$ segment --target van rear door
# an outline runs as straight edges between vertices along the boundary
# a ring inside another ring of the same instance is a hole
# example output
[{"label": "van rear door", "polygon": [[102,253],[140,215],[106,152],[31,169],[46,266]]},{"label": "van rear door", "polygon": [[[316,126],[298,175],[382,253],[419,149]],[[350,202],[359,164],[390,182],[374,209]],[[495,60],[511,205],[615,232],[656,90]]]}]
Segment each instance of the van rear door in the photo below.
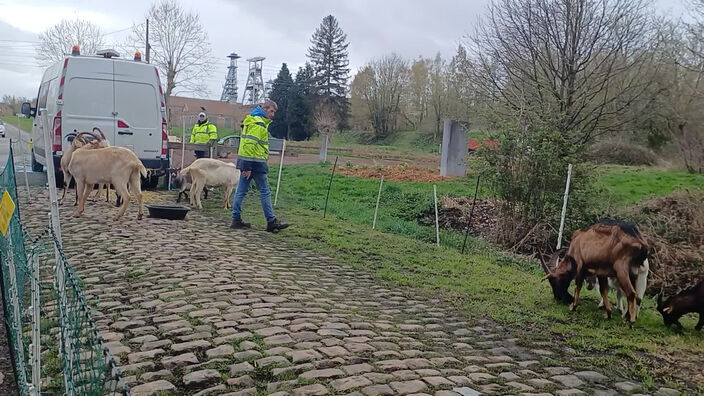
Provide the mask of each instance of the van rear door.
[{"label": "van rear door", "polygon": [[115,145],[132,149],[140,159],[160,159],[162,145],[160,103],[155,67],[140,63],[116,60],[113,62],[114,70],[115,126],[116,132]]},{"label": "van rear door", "polygon": [[77,58],[69,58],[67,69],[65,86],[62,98],[62,131],[64,136],[70,133],[89,132],[95,127],[99,128],[111,142],[115,140],[115,124],[113,112],[114,107],[113,90],[112,63],[99,58]]}]

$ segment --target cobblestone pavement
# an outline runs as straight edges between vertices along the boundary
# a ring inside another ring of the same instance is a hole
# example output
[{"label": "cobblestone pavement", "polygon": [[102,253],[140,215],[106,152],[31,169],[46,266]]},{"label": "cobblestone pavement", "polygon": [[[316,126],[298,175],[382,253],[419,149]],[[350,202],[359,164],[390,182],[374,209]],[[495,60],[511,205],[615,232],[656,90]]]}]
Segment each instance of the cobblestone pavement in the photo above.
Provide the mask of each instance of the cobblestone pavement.
[{"label": "cobblestone pavement", "polygon": [[[438,396],[488,394],[535,394],[574,395],[586,393],[603,395],[636,393],[641,389],[637,383],[594,371],[581,371],[555,364],[556,360],[579,361],[570,350],[552,350],[553,346],[505,337],[503,328],[488,321],[468,322],[447,303],[424,299],[392,288],[355,269],[307,251],[276,246],[262,230],[235,231],[227,228],[226,219],[191,210],[184,222],[146,218],[138,223],[134,205],[118,223],[109,219],[116,209],[103,202],[88,204],[83,219],[69,217],[73,208],[67,204],[61,208],[65,250],[72,264],[84,280],[87,297],[97,303],[97,321],[112,353],[118,357],[133,394],[253,395],[257,394],[298,395],[350,394],[359,395],[426,394]],[[46,224],[47,203],[45,193],[23,210],[24,221],[35,229]],[[172,193],[150,193],[153,198],[173,200]],[[678,394],[673,390],[660,388],[658,394]]]}]

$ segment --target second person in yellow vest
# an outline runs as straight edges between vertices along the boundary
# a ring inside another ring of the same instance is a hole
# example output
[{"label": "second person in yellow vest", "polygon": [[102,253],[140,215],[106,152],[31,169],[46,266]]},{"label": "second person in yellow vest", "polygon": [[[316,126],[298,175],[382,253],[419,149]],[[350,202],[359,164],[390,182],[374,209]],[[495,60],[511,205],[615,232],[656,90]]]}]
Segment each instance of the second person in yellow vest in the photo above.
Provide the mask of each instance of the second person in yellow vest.
[{"label": "second person in yellow vest", "polygon": [[[216,141],[218,137],[217,130],[217,126],[211,123],[204,112],[200,112],[199,115],[199,119],[193,127],[190,139],[190,143],[209,143],[212,141]],[[195,153],[196,158],[203,158],[207,156],[208,152],[204,151],[196,150]]]}]

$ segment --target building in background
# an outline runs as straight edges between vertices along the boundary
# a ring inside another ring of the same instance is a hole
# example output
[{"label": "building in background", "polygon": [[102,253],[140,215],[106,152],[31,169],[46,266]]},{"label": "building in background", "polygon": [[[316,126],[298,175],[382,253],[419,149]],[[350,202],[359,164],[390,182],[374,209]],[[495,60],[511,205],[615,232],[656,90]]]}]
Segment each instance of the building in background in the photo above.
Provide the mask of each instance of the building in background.
[{"label": "building in background", "polygon": [[186,124],[186,134],[188,134],[194,123],[197,118],[197,114],[201,111],[201,107],[205,108],[205,111],[211,123],[215,124],[218,128],[224,132],[227,130],[240,131],[240,126],[245,116],[254,109],[255,105],[243,105],[238,103],[234,103],[196,98],[173,96],[168,99],[169,126],[178,127],[182,125],[182,116],[185,116]]}]

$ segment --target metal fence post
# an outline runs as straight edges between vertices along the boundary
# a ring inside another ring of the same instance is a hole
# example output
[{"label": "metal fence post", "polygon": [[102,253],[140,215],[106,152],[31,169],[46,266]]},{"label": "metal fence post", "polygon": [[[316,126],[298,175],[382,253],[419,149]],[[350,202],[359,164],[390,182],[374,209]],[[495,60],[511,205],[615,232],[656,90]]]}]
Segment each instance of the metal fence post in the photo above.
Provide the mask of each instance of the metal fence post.
[{"label": "metal fence post", "polygon": [[36,251],[32,251],[32,274],[31,278],[32,320],[31,340],[32,340],[30,351],[31,356],[32,376],[32,386],[31,393],[37,396],[41,394],[41,338],[40,330],[41,326],[40,317],[40,287],[39,274],[40,268],[39,257]]},{"label": "metal fence post", "polygon": [[[48,215],[49,219],[49,225],[53,239],[55,259],[56,265],[55,269],[59,304],[60,342],[59,348],[66,350],[66,353],[70,356],[72,352],[72,338],[68,332],[69,323],[66,323],[66,312],[67,302],[65,286],[65,269],[61,257],[62,241],[59,212],[58,199],[58,195],[56,189],[56,180],[53,153],[51,150],[47,150],[46,159],[50,211]],[[52,140],[48,120],[47,109],[44,108],[39,110],[42,118],[43,129],[45,145],[48,146]],[[69,366],[64,368],[64,373],[68,370],[70,374],[73,370],[71,358],[67,362],[63,362]],[[68,385],[69,377],[64,375],[64,385],[66,390],[71,389]]]},{"label": "metal fence post", "polygon": [[572,164],[568,164],[568,171],[565,190],[563,201],[559,231],[556,249],[557,250],[561,248],[562,236],[564,229],[564,225],[566,213],[569,192],[570,184],[572,169]]},{"label": "metal fence post", "polygon": [[435,184],[433,185],[434,195],[435,213],[436,233],[436,240],[437,246],[440,246],[439,225],[438,207],[437,198],[437,189]]},{"label": "metal fence post", "polygon": [[373,224],[372,229],[375,229],[377,218],[378,210],[380,202],[380,198],[382,190],[384,178],[383,174],[381,177],[379,189],[376,203],[373,221]]},{"label": "metal fence post", "polygon": [[277,184],[275,196],[274,205],[275,206],[277,205],[279,189],[280,185],[282,169],[285,152],[286,145],[286,141],[285,138],[283,141],[283,145],[281,154],[279,170],[277,178]]}]

